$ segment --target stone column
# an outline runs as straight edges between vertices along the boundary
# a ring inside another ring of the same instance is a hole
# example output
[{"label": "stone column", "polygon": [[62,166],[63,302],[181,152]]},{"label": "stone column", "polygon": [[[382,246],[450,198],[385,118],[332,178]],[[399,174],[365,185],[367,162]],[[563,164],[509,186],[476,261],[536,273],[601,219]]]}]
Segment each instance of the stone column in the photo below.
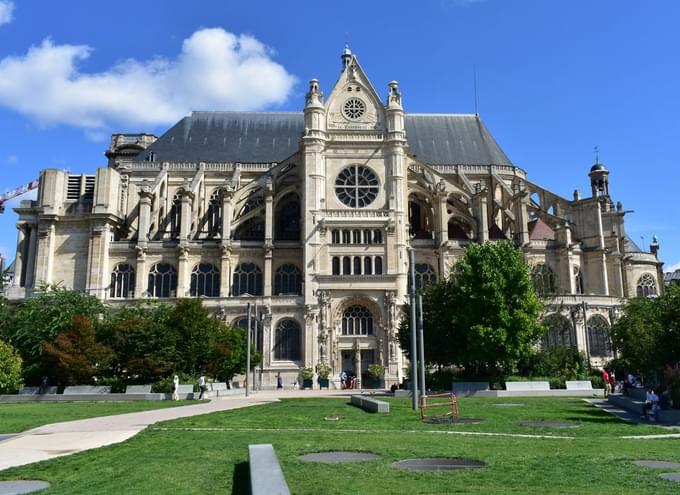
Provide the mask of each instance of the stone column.
[{"label": "stone column", "polygon": [[106,290],[109,283],[108,277],[109,271],[109,245],[110,227],[107,223],[93,228],[91,233],[89,251],[87,285],[87,292],[92,295],[100,299],[106,299]]},{"label": "stone column", "polygon": [[220,297],[225,298],[229,296],[230,294],[231,266],[231,245],[223,243],[221,247],[220,270]]},{"label": "stone column", "polygon": [[273,247],[273,225],[274,221],[273,208],[273,194],[272,179],[269,175],[266,180],[265,195],[265,228],[264,251],[263,293],[265,297],[271,297],[272,293],[272,269]]},{"label": "stone column", "polygon": [[14,265],[14,277],[12,285],[16,287],[23,287],[25,278],[23,273],[24,267],[24,248],[26,240],[25,232],[26,224],[23,222],[16,223],[17,231],[16,256]]},{"label": "stone column", "polygon": [[189,259],[189,249],[185,244],[178,247],[177,285],[176,296],[178,298],[188,297],[190,288]]},{"label": "stone column", "polygon": [[230,185],[223,191],[222,202],[222,217],[221,236],[224,241],[231,239],[231,226],[233,203],[232,205],[233,195],[233,190]]},{"label": "stone column", "polygon": [[147,292],[148,278],[146,258],[146,248],[138,245],[137,248],[137,253],[135,273],[135,298],[144,298]]},{"label": "stone column", "polygon": [[42,226],[38,232],[38,244],[36,260],[37,265],[35,281],[37,283],[51,284],[53,279],[54,240],[55,234],[55,228],[54,224],[50,222]]},{"label": "stone column", "polygon": [[192,218],[192,201],[194,197],[194,193],[184,190],[181,193],[181,202],[180,225],[180,241],[184,241],[189,238]]},{"label": "stone column", "polygon": [[601,253],[597,258],[597,262],[601,275],[601,290],[603,295],[609,295],[607,265],[603,228],[601,207],[598,202],[596,205],[597,222],[599,242],[599,249]]},{"label": "stone column", "polygon": [[137,240],[138,244],[144,244],[148,241],[149,229],[150,225],[151,203],[153,194],[149,191],[147,187],[143,187],[138,193],[140,198],[139,203],[138,233]]},{"label": "stone column", "polygon": [[355,356],[355,372],[357,383],[357,388],[362,388],[362,364],[360,344],[357,339],[354,346]]},{"label": "stone column", "polygon": [[520,247],[529,243],[528,220],[527,203],[529,195],[526,189],[522,188],[521,184],[518,179],[513,185],[515,206],[516,228],[516,241]]},{"label": "stone column", "polygon": [[484,182],[477,183],[475,195],[474,194],[475,215],[477,219],[478,228],[477,237],[479,242],[482,243],[489,240],[488,213],[487,202],[488,202],[486,186]]}]

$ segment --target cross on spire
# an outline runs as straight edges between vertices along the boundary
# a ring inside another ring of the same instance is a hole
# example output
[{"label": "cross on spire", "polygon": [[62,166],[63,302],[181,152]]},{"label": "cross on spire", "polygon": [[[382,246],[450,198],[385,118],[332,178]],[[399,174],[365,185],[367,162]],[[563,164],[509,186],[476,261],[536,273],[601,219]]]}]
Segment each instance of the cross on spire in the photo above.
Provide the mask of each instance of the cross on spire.
[{"label": "cross on spire", "polygon": [[598,145],[594,146],[595,158],[595,164],[599,164],[599,150],[600,152]]}]

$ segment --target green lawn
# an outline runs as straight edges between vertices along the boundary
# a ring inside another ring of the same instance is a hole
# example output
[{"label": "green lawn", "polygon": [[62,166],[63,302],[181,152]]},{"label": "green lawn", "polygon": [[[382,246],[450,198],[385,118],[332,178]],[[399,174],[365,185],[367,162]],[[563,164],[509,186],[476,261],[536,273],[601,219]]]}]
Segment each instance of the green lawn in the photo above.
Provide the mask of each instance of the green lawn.
[{"label": "green lawn", "polygon": [[0,404],[0,434],[11,433],[17,433],[50,423],[83,419],[95,417],[173,407],[196,403],[191,401],[129,401],[125,402],[55,402]]},{"label": "green lawn", "polygon": [[[49,480],[53,486],[43,494],[180,494],[248,494],[247,445],[253,443],[273,443],[292,493],[301,495],[370,494],[546,494],[651,495],[679,493],[680,485],[658,478],[659,471],[632,465],[634,459],[655,459],[680,462],[680,440],[624,440],[620,436],[667,433],[657,427],[624,424],[577,399],[541,399],[461,399],[461,415],[485,420],[479,425],[440,426],[422,424],[410,410],[408,400],[390,400],[392,412],[388,415],[369,414],[349,405],[345,399],[300,399],[172,421],[153,427],[125,443],[0,473],[0,479],[28,478]],[[485,469],[454,472],[416,473],[397,470],[390,465],[395,460],[422,457],[464,457],[487,462]],[[373,452],[383,457],[379,460],[355,464],[329,465],[300,462],[298,455],[327,450],[352,450]],[[583,426],[573,430],[538,430],[516,426],[516,421],[548,419],[580,421]],[[495,407],[497,402],[522,402],[526,407]],[[556,438],[528,438],[511,435],[522,434],[549,434]],[[497,433],[501,436],[466,435],[450,432]],[[339,421],[326,421],[325,417],[339,417]]]}]

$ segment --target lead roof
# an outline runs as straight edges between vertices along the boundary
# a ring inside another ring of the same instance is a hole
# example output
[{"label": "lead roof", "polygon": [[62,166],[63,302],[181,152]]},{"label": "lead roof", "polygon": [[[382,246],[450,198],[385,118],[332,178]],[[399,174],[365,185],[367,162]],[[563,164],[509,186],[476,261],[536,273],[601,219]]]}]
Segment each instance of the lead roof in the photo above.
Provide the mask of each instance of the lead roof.
[{"label": "lead roof", "polygon": [[[264,163],[280,162],[298,151],[300,140],[304,131],[304,115],[299,112],[195,112],[182,119],[139,155],[139,159],[146,159],[153,152],[155,161],[170,161]],[[457,165],[513,165],[495,141],[477,115],[421,114],[405,114],[406,135],[410,154],[423,162],[434,165],[446,164]]]}]

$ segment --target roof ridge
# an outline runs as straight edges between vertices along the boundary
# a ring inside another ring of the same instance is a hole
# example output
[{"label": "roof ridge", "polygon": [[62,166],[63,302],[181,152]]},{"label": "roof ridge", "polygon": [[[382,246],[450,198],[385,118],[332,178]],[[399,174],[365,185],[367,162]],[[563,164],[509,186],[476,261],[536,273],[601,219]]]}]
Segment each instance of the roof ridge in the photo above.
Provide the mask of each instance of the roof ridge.
[{"label": "roof ridge", "polygon": [[473,113],[437,113],[417,112],[413,113],[409,112],[405,112],[405,115],[410,116],[429,116],[452,117],[478,117],[478,115]]},{"label": "roof ridge", "polygon": [[207,110],[195,111],[195,110],[191,112],[191,117],[195,114],[242,114],[265,115],[303,115],[302,111],[295,112],[293,111],[215,111]]}]

